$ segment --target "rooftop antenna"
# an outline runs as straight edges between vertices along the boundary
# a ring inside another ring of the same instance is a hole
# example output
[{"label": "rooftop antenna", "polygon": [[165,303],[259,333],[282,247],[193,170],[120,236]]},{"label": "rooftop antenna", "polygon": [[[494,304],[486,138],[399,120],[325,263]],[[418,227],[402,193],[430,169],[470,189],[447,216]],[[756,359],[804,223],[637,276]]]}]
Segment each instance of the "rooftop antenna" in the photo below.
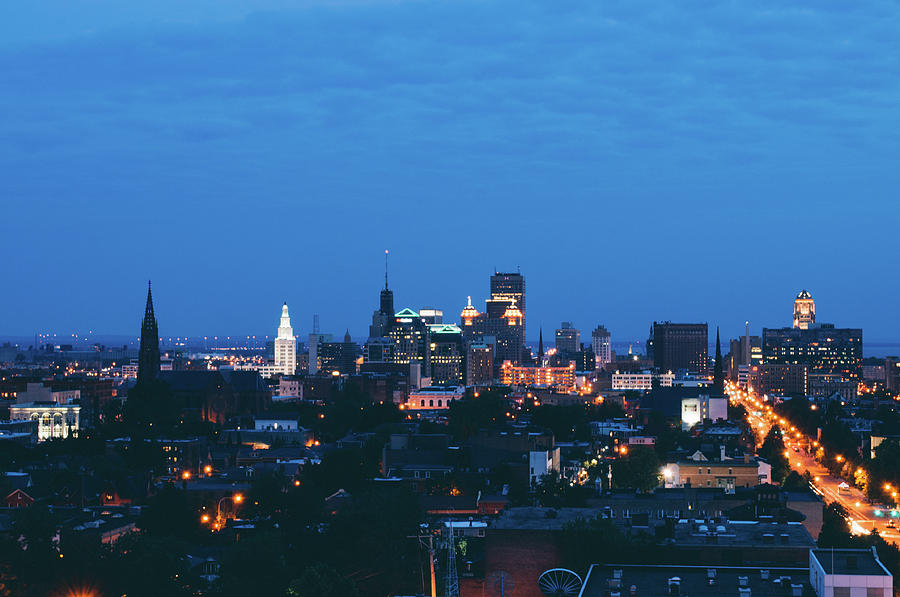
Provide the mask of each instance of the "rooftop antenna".
[{"label": "rooftop antenna", "polygon": [[389,250],[385,248],[385,288],[387,291],[388,287],[388,258]]}]

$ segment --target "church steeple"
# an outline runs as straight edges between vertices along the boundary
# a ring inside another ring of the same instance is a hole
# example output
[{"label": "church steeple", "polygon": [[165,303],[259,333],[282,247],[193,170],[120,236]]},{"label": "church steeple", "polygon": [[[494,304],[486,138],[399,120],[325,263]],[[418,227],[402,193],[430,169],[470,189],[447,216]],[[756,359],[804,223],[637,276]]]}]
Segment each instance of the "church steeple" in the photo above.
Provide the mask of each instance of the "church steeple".
[{"label": "church steeple", "polygon": [[538,358],[538,366],[543,366],[543,360],[544,352],[542,334],[542,328],[539,328],[539,335]]},{"label": "church steeple", "polygon": [[148,280],[148,291],[144,316],[142,324],[139,353],[138,382],[150,381],[156,378],[160,370],[160,359],[158,326],[153,307],[151,287]]},{"label": "church steeple", "polygon": [[724,375],[719,330],[717,326],[716,345],[716,349],[714,369],[713,394],[720,395],[724,394]]}]

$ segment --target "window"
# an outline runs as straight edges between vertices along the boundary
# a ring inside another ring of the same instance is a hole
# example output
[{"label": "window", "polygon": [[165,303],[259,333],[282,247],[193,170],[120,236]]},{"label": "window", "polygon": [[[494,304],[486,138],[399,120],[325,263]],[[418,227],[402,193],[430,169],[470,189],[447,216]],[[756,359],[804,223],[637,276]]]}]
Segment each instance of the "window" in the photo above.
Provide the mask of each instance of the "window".
[{"label": "window", "polygon": [[423,407],[425,406],[425,400],[421,400],[420,402],[420,406]]},{"label": "window", "polygon": [[851,589],[848,587],[833,587],[833,597],[851,597]]},{"label": "window", "polygon": [[442,400],[439,399],[437,402],[437,406],[440,407],[442,406]]},{"label": "window", "polygon": [[731,475],[733,474],[733,469],[731,468],[728,469],[728,474]]},{"label": "window", "polygon": [[433,407],[434,405],[434,400],[432,399],[433,400],[429,400],[429,406]]}]

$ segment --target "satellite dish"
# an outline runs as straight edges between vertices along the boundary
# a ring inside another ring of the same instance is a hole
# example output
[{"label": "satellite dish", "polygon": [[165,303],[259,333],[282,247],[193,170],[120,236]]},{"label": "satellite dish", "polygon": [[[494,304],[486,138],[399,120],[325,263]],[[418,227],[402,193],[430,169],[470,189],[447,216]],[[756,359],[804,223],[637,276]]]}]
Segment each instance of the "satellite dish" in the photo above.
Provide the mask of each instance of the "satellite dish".
[{"label": "satellite dish", "polygon": [[487,581],[487,587],[491,595],[495,597],[511,597],[515,586],[511,575],[503,570],[492,572]]},{"label": "satellite dish", "polygon": [[580,592],[583,583],[581,578],[574,572],[570,570],[561,568],[553,568],[542,573],[538,580],[538,586],[542,593],[546,597],[575,597]]}]

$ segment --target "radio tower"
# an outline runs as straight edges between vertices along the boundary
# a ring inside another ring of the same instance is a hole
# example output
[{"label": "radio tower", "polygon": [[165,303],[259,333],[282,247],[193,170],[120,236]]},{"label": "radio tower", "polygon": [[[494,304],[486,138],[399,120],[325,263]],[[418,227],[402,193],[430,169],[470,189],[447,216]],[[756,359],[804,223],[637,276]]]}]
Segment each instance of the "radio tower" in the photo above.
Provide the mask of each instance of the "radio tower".
[{"label": "radio tower", "polygon": [[449,537],[446,543],[448,551],[447,558],[446,587],[446,597],[460,597],[459,583],[457,571],[454,530],[452,524],[449,524]]}]

